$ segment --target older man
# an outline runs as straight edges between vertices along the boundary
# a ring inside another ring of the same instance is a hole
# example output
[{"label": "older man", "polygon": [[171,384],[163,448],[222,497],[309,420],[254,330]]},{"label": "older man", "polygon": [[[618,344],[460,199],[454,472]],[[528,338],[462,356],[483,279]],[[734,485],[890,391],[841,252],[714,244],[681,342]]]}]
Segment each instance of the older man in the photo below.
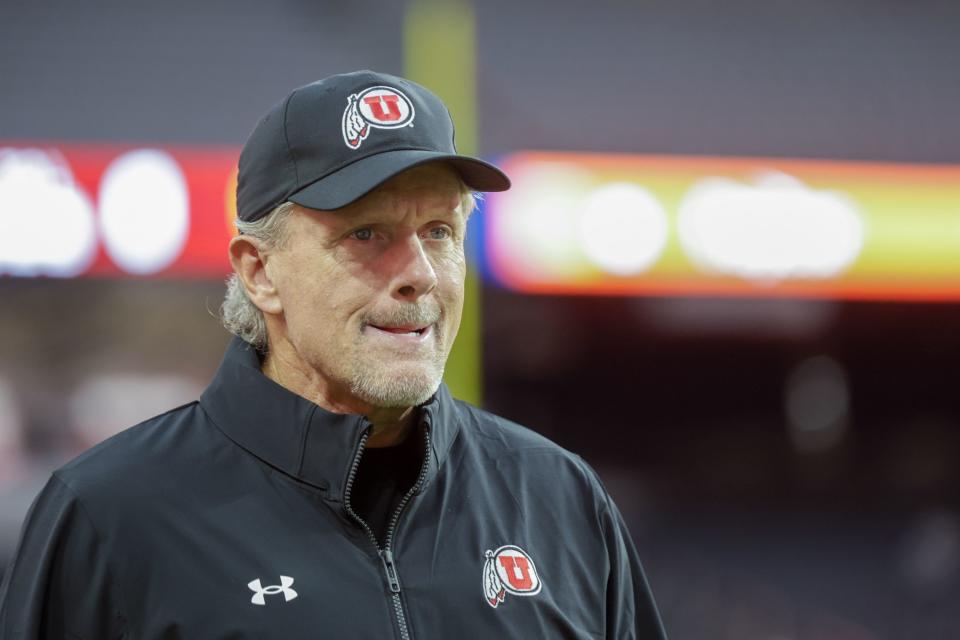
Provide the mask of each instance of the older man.
[{"label": "older man", "polygon": [[55,472],[29,514],[17,554],[0,590],[0,638],[11,638],[551,638],[664,638],[657,612],[623,521],[595,474],[580,458],[517,425],[453,399],[440,379],[460,322],[465,272],[464,237],[474,190],[506,190],[510,182],[494,165],[455,154],[452,121],[440,100],[424,88],[395,76],[361,72],[335,76],[296,90],[261,119],[240,156],[238,229],[228,251],[234,268],[223,309],[224,323],[236,335],[214,380],[199,400],[147,421],[99,445]]}]

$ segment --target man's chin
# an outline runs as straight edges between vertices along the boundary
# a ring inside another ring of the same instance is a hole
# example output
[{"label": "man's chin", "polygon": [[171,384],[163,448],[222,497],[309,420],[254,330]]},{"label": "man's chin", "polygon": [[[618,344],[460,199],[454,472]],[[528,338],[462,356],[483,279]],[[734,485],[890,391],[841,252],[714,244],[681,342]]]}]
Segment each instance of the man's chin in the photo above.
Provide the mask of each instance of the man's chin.
[{"label": "man's chin", "polygon": [[395,365],[387,371],[383,370],[357,375],[351,385],[353,393],[360,399],[373,406],[383,408],[404,408],[420,405],[430,399],[439,387],[442,379],[442,370],[438,372],[431,367],[427,370],[424,366]]}]

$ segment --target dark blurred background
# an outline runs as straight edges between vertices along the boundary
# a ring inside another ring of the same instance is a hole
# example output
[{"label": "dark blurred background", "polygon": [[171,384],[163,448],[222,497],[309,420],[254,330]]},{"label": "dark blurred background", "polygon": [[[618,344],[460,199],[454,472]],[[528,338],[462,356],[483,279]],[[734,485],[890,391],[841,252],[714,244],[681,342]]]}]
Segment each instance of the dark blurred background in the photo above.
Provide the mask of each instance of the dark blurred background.
[{"label": "dark blurred background", "polygon": [[[587,297],[520,294],[486,281],[481,296],[483,404],[583,455],[598,470],[629,521],[671,638],[755,640],[960,638],[960,512],[958,506],[960,443],[960,305],[953,303],[690,297]],[[777,1],[475,2],[477,152],[492,158],[520,150],[602,151],[709,156],[765,156],[920,163],[960,163],[960,2]],[[159,3],[0,4],[0,141],[242,144],[258,117],[293,88],[330,74],[362,67],[403,74],[405,2],[169,2]],[[197,396],[215,369],[228,337],[214,317],[224,289],[219,278],[1,278],[0,292],[0,567],[11,555],[22,516],[52,468],[118,430]]]}]

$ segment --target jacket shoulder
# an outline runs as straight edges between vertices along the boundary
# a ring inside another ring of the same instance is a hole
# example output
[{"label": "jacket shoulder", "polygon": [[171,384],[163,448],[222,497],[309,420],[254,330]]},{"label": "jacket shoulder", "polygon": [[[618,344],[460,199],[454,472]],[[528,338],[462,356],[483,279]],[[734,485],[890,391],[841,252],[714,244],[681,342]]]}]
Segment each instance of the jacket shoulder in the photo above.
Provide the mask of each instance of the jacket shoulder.
[{"label": "jacket shoulder", "polygon": [[[491,499],[499,503],[516,506],[516,516],[522,520],[535,518],[534,514],[551,521],[581,523],[570,526],[580,531],[600,531],[603,515],[610,511],[611,500],[598,474],[583,458],[522,425],[465,403],[460,403],[461,426],[457,449],[453,453],[455,467],[466,471],[459,477],[472,477],[471,484],[480,491],[501,497]],[[512,500],[501,502],[502,496],[510,495]]]},{"label": "jacket shoulder", "polygon": [[469,436],[486,442],[486,446],[506,448],[519,451],[534,450],[548,451],[563,456],[577,456],[544,436],[525,426],[460,400],[455,400],[462,420]]},{"label": "jacket shoulder", "polygon": [[523,465],[529,461],[540,461],[549,460],[558,465],[554,470],[565,469],[588,484],[598,483],[598,478],[594,470],[578,455],[566,449],[544,436],[523,425],[461,401],[457,400],[463,428],[461,436],[466,442],[467,446],[483,451],[486,457],[498,460],[501,466],[506,466],[506,461],[511,460],[517,465]]},{"label": "jacket shoulder", "polygon": [[95,445],[54,471],[54,475],[80,497],[103,487],[118,487],[129,480],[157,474],[174,475],[177,467],[191,462],[183,454],[191,450],[201,454],[197,449],[202,449],[201,441],[209,438],[209,429],[201,428],[206,418],[197,401],[192,401],[141,422],[118,433]]}]

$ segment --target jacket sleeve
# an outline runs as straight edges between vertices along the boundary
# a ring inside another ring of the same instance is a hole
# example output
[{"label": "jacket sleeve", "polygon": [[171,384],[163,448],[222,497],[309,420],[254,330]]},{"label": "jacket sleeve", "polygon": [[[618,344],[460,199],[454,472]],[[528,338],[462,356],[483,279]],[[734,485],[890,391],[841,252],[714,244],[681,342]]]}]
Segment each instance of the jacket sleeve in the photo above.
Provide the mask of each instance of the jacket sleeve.
[{"label": "jacket sleeve", "polygon": [[599,519],[609,561],[609,571],[606,588],[605,637],[611,640],[666,640],[667,636],[635,546],[620,512],[594,469],[581,459],[589,472],[601,497]]},{"label": "jacket sleeve", "polygon": [[606,637],[610,639],[653,640],[666,640],[666,634],[654,599],[646,578],[637,552],[619,510],[608,495],[608,510],[604,518],[605,534],[610,562],[610,572],[607,586]]},{"label": "jacket sleeve", "polygon": [[0,584],[0,638],[7,640],[69,639],[74,640],[116,639],[124,637],[123,622],[119,607],[113,596],[114,590],[103,544],[79,499],[57,475],[53,475],[30,508],[13,558]]}]

